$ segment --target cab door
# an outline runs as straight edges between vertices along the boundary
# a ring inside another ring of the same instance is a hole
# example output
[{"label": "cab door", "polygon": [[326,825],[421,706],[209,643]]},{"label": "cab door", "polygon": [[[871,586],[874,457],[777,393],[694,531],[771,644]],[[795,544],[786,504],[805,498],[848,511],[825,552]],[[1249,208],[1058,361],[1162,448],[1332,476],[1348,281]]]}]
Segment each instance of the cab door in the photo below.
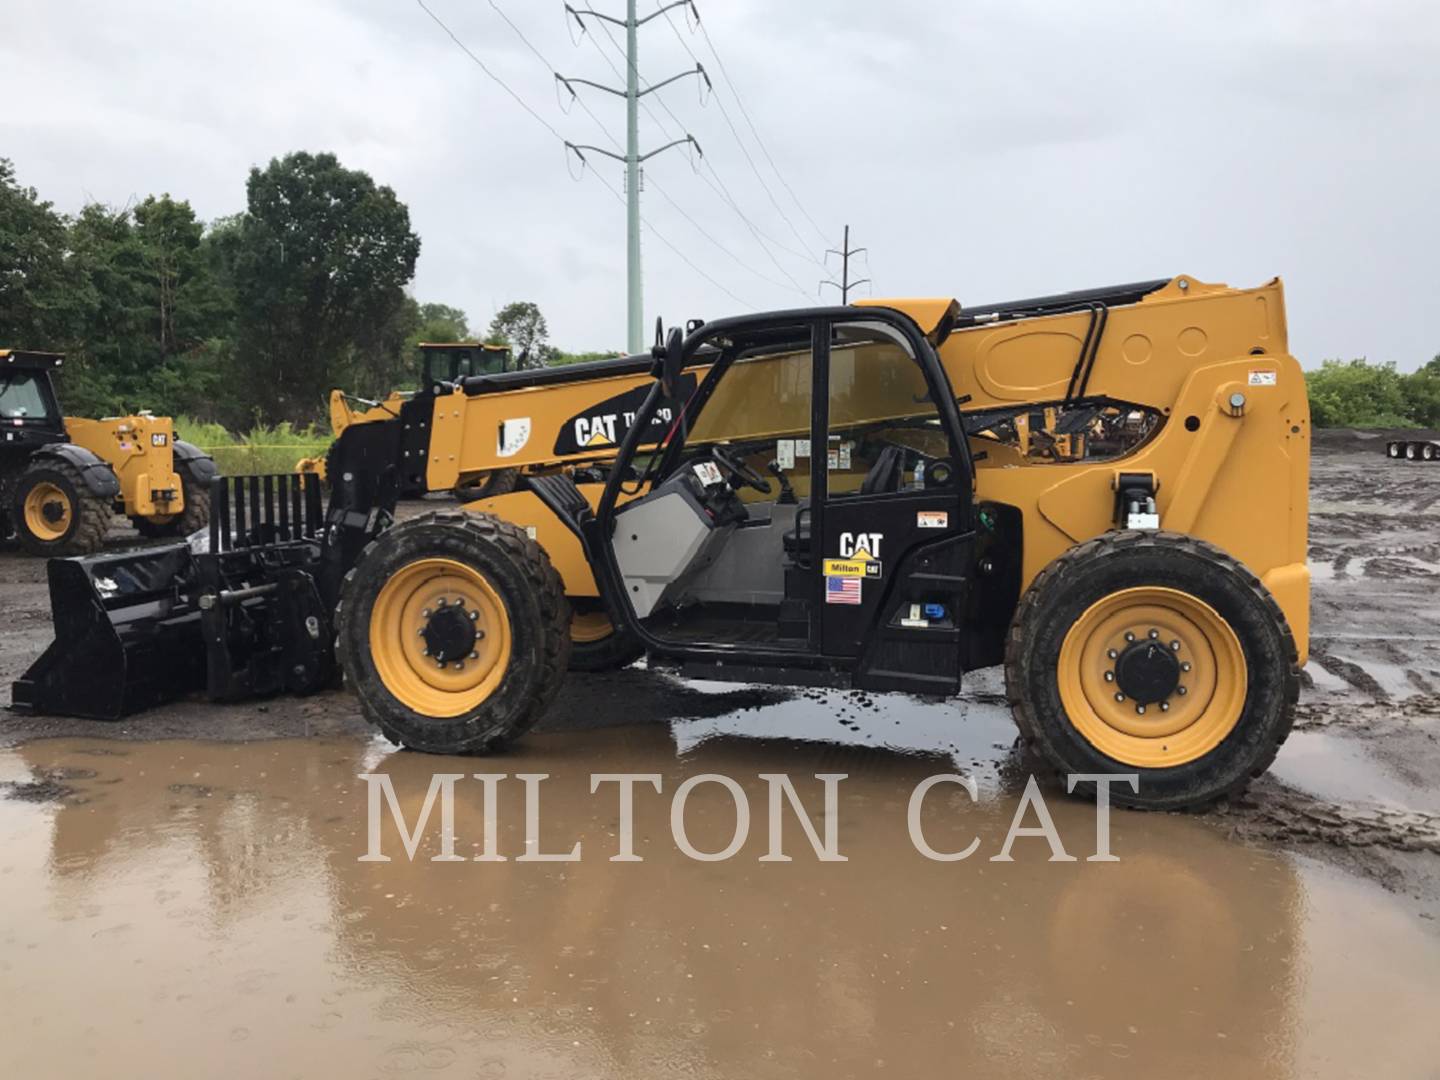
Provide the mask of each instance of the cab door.
[{"label": "cab door", "polygon": [[958,441],[954,410],[936,407],[948,390],[932,352],[917,356],[916,344],[880,315],[828,323],[816,367],[813,485],[818,496],[813,502],[818,621],[821,652],[829,657],[853,658],[856,687],[944,695],[958,690],[961,664],[961,621],[973,541],[970,477]]}]

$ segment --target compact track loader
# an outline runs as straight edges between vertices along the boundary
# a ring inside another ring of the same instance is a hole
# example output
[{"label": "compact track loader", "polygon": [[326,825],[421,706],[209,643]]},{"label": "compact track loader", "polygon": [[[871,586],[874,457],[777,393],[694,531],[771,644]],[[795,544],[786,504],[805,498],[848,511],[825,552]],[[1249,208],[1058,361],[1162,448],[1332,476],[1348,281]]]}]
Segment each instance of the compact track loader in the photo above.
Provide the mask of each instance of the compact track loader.
[{"label": "compact track loader", "polygon": [[[745,315],[673,330],[635,365],[651,373],[597,411],[594,382],[567,369],[441,382],[399,404],[394,420],[350,425],[331,449],[329,508],[311,477],[248,477],[216,481],[208,543],[50,563],[57,640],[13,688],[17,708],[114,717],[203,686],[213,698],[316,689],[343,673],[367,717],[397,744],[428,752],[487,752],[521,735],[546,711],[583,627],[693,676],[950,696],[967,670],[1000,664],[1025,746],[1055,772],[1135,775],[1137,788],[1111,788],[1121,802],[1160,809],[1200,805],[1235,791],[1268,767],[1289,731],[1308,639],[1307,505],[1310,430],[1303,375],[1288,351],[1281,283],[1240,290],[1183,277],[966,309],[945,298]],[[408,483],[439,491],[498,463],[535,465],[513,491],[452,512],[395,520],[397,495]]]},{"label": "compact track loader", "polygon": [[198,448],[175,437],[171,418],[145,414],[96,420],[62,416],[51,375],[64,364],[61,354],[0,349],[0,537],[13,533],[25,549],[37,555],[76,555],[96,551],[103,545],[113,512],[127,516],[143,537],[156,538],[184,536],[204,527],[209,519],[209,486],[216,472],[211,458]]}]

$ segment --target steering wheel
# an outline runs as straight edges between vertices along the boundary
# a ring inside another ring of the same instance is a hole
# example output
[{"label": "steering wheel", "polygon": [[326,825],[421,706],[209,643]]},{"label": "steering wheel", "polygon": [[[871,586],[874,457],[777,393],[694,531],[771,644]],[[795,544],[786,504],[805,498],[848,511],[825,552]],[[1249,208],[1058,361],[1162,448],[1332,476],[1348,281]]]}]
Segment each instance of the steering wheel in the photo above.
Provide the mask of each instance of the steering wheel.
[{"label": "steering wheel", "polygon": [[772,490],[770,483],[764,476],[720,446],[714,446],[709,449],[711,457],[731,478],[733,487],[735,480],[741,481],[744,485],[764,494],[770,494]]}]

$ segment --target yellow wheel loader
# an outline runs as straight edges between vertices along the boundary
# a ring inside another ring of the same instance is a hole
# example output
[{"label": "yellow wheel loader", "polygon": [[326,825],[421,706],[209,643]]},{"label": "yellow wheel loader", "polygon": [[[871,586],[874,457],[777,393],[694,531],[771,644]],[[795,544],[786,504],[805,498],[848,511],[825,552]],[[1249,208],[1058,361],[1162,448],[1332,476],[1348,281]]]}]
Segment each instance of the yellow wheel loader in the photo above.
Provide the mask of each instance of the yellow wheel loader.
[{"label": "yellow wheel loader", "polygon": [[[203,686],[214,699],[316,688],[342,672],[367,717],[391,740],[419,751],[489,752],[523,735],[559,691],[575,638],[602,630],[689,676],[949,696],[967,671],[1001,664],[1023,742],[1044,765],[1091,792],[1097,776],[1121,774],[1110,794],[1125,804],[1155,808],[1197,807],[1236,791],[1268,767],[1289,732],[1308,640],[1307,501],[1310,432],[1303,374],[1288,350],[1281,283],[1238,289],[1182,277],[969,308],[947,299],[894,300],[694,322],[656,342],[645,381],[602,400],[593,381],[561,369],[440,382],[400,404],[393,421],[350,425],[330,452],[331,501],[322,514],[317,483],[293,476],[218,480],[207,552],[185,545],[50,564],[57,640],[13,688],[18,708],[113,717]],[[501,465],[524,468],[515,491],[448,512],[395,521],[395,501],[406,484],[437,490]]]},{"label": "yellow wheel loader", "polygon": [[60,354],[0,349],[0,522],[0,536],[12,534],[26,550],[39,555],[81,555],[101,549],[114,512],[127,516],[143,537],[156,538],[185,536],[204,528],[209,519],[209,489],[216,472],[211,458],[193,445],[175,438],[171,419],[144,414],[96,420],[62,416],[51,375],[64,364]]}]

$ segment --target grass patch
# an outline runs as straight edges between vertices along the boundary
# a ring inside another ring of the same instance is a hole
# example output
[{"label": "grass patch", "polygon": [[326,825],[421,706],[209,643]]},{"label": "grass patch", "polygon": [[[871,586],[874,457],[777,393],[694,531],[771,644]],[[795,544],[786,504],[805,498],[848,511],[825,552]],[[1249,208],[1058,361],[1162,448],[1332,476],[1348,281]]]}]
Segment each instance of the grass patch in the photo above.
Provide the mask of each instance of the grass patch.
[{"label": "grass patch", "polygon": [[307,457],[323,457],[332,440],[331,432],[316,427],[296,428],[287,422],[273,427],[258,425],[243,433],[230,432],[220,425],[181,416],[175,418],[176,436],[199,447],[212,455],[220,472],[225,475],[242,475],[293,472],[298,461]]}]

